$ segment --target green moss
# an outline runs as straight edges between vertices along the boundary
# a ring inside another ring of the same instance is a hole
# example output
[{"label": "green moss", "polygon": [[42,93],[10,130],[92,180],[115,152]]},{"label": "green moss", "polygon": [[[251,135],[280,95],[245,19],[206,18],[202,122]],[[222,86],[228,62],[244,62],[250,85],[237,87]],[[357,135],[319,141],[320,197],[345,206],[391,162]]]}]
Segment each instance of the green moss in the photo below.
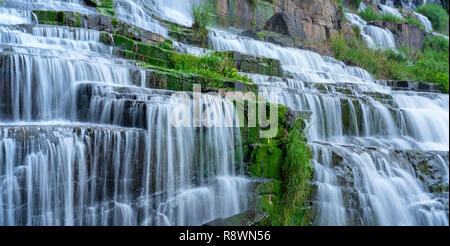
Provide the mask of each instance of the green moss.
[{"label": "green moss", "polygon": [[240,71],[248,73],[253,73],[265,75],[270,76],[274,76],[281,77],[282,73],[281,64],[279,60],[263,57],[249,55],[236,52],[220,52],[225,54],[225,56],[233,60],[236,66]]},{"label": "green moss", "polygon": [[56,11],[48,10],[36,10],[32,12],[36,15],[36,16],[40,24],[51,24],[55,23],[61,25],[63,25],[65,22],[66,16],[65,12]]},{"label": "green moss", "polygon": [[106,16],[114,17],[115,15],[114,5],[114,1],[112,0],[95,0],[97,8],[98,13],[99,13]]},{"label": "green moss", "polygon": [[312,158],[312,152],[306,141],[306,138],[303,133],[303,124],[300,120],[290,132],[286,149],[286,161],[282,168],[283,184],[283,191],[281,199],[276,204],[275,213],[272,213],[272,220],[274,225],[309,225],[311,221],[310,208],[310,196],[312,187],[310,181],[313,175],[313,169],[310,162]]},{"label": "green moss", "polygon": [[158,47],[160,47],[160,48],[172,51],[174,50],[173,44],[172,40],[168,39],[164,39],[166,40],[163,42],[158,42]]},{"label": "green moss", "polygon": [[70,17],[66,16],[66,25],[68,25],[72,27],[80,27],[82,26],[81,15],[80,13],[72,12],[69,13]]},{"label": "green moss", "polygon": [[[238,82],[245,84],[252,82],[247,77],[239,75],[237,70],[233,66],[233,62],[220,54],[209,54],[201,57],[197,57],[186,54],[178,54],[174,52],[173,44],[171,40],[157,41],[153,44],[136,41],[139,37],[141,33],[141,29],[120,22],[116,19],[112,18],[112,24],[115,29],[113,34],[103,31],[100,33],[100,42],[105,44],[114,46],[114,54],[131,60],[140,61],[145,65],[152,66],[161,70],[161,68],[183,73],[187,77],[191,74],[195,74],[192,79],[200,83],[205,87],[216,88],[228,88]],[[63,25],[77,27],[82,25],[82,18],[81,14],[72,12],[46,11],[36,10],[35,13],[40,23],[56,25]]]},{"label": "green moss", "polygon": [[282,191],[282,182],[278,180],[274,180],[272,181],[268,181],[258,185],[256,189],[255,188],[255,193],[259,195],[269,194],[273,194],[277,195],[281,193]]},{"label": "green moss", "polygon": [[275,205],[278,201],[278,197],[276,195],[270,194],[264,194],[259,197],[256,204],[256,210],[261,211],[265,211],[265,212],[270,215],[275,213]]},{"label": "green moss", "polygon": [[169,61],[171,53],[170,52],[159,47],[147,44],[140,42],[136,42],[137,44],[137,53],[140,55],[151,57],[155,59],[163,60],[167,62]]},{"label": "green moss", "polygon": [[242,135],[245,143],[249,146],[250,157],[246,159],[251,163],[249,172],[252,177],[265,178],[269,178],[273,180],[262,184],[257,187],[255,192],[258,196],[256,208],[265,211],[269,216],[272,225],[309,225],[312,219],[310,215],[310,205],[311,191],[312,187],[310,181],[313,175],[313,170],[310,163],[312,156],[312,152],[308,145],[303,131],[305,127],[304,119],[299,119],[294,128],[289,130],[284,126],[286,111],[281,109],[278,120],[281,134],[273,139],[260,139],[257,134],[258,128],[245,128]]},{"label": "green moss", "polygon": [[433,4],[425,4],[420,6],[415,10],[418,12],[428,17],[428,19],[432,22],[433,28],[437,31],[448,35],[449,31],[449,16],[447,12],[444,8],[439,5]]},{"label": "green moss", "polygon": [[102,31],[100,34],[100,42],[107,45],[112,45],[114,44],[113,37],[110,33]]},{"label": "green moss", "polygon": [[281,179],[281,165],[284,159],[283,156],[283,151],[279,148],[279,144],[277,140],[272,140],[265,144],[260,144],[254,148],[250,159],[253,164],[250,171],[252,177],[260,177],[277,179]]},{"label": "green moss", "polygon": [[112,18],[112,25],[116,30],[118,27],[118,23],[119,23],[117,19],[116,18]]},{"label": "green moss", "polygon": [[82,27],[81,14],[74,12],[64,12],[60,11],[44,10],[34,10],[33,12],[36,16],[40,24],[55,25],[64,25],[72,27]]},{"label": "green moss", "polygon": [[133,40],[127,37],[121,35],[115,34],[113,34],[114,46],[117,47],[121,48],[121,49],[134,52],[136,42]]}]

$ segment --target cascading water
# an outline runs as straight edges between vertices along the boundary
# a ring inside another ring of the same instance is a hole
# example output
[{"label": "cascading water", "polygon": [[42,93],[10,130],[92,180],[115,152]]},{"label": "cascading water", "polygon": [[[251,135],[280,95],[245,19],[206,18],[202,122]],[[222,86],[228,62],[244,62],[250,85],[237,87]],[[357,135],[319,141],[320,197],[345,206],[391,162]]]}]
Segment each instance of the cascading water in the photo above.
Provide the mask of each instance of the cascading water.
[{"label": "cascading water", "polygon": [[[168,91],[141,88],[147,72],[131,61],[115,57],[112,48],[99,42],[100,33],[94,30],[33,24],[32,8],[49,9],[40,1],[8,1],[0,9],[0,220],[0,225],[201,225],[212,220],[237,214],[247,209],[249,179],[242,177],[238,171],[242,156],[239,130],[227,124],[236,120],[233,103],[219,97],[192,93],[185,96]],[[172,125],[173,111],[192,116],[196,108],[208,113],[182,123],[200,122],[200,128],[194,125],[177,127]],[[91,10],[80,1],[56,1],[55,9],[83,12]],[[118,18],[138,24],[140,19],[131,19],[123,16]],[[148,28],[155,32],[154,27],[146,23]]]},{"label": "cascading water", "polygon": [[349,67],[331,59],[305,51],[273,45],[220,31],[211,31],[210,38],[212,47],[216,50],[232,50],[279,59],[289,79],[250,74],[245,74],[259,85],[259,89],[267,95],[278,94],[277,99],[268,97],[269,101],[283,104],[295,110],[306,110],[312,112],[310,128],[307,134],[314,153],[313,165],[315,170],[314,184],[315,189],[313,201],[317,225],[449,225],[448,192],[444,192],[442,197],[427,189],[418,178],[412,163],[407,155],[417,150],[427,153],[427,159],[444,185],[448,184],[449,116],[449,96],[441,94],[409,92],[395,92],[385,86],[374,82],[366,72]]},{"label": "cascading water", "polygon": [[153,1],[156,9],[157,9],[156,13],[163,18],[185,26],[190,26],[194,23],[191,16],[191,12],[193,4],[197,4],[200,0],[195,0],[175,1],[153,0],[146,0],[149,1]]},{"label": "cascading water", "polygon": [[395,38],[393,34],[389,30],[378,27],[377,26],[369,25],[359,15],[352,13],[345,13],[346,18],[349,20],[352,25],[357,26],[361,30],[361,34],[368,47],[372,48],[395,49],[396,47]]},{"label": "cascading water", "polygon": [[431,21],[425,16],[419,13],[415,12],[414,13],[417,17],[419,20],[423,25],[426,31],[429,32],[433,31],[433,27]]},{"label": "cascading water", "polygon": [[407,9],[412,10],[416,9],[418,6],[429,3],[432,4],[441,4],[441,0],[402,0],[398,1],[390,0],[375,0],[374,2],[381,4],[386,5],[392,8],[394,7]]},{"label": "cascading water", "polygon": [[[366,80],[371,80],[371,75],[361,68],[345,66],[345,64],[329,57],[325,57],[313,52],[291,48],[286,48],[271,44],[232,34],[228,32],[217,30],[212,30],[209,35],[210,41],[214,50],[225,51],[229,50],[277,59],[280,60],[286,72],[295,77],[305,81],[329,82],[330,83],[337,81],[349,81],[362,82]],[[302,64],[301,68],[296,64]]]},{"label": "cascading water", "polygon": [[381,11],[383,14],[387,14],[392,15],[398,18],[402,19],[403,17],[399,10],[393,7],[391,7],[387,5],[380,4],[378,5],[381,10]]},{"label": "cascading water", "polygon": [[[223,99],[208,95],[183,94],[142,88],[146,73],[132,62],[113,56],[111,47],[100,44],[98,31],[75,28],[38,25],[21,25],[35,22],[30,10],[51,8],[42,1],[6,0],[0,10],[0,174],[0,225],[199,225],[217,218],[231,216],[247,209],[249,179],[240,176],[237,166],[241,161],[239,130],[232,127],[222,127],[235,121],[233,104]],[[436,194],[429,190],[418,177],[412,160],[424,155],[435,179],[448,186],[449,173],[449,96],[434,93],[396,92],[381,84],[375,83],[370,75],[364,70],[312,52],[265,43],[218,30],[211,30],[210,35],[211,46],[216,50],[232,50],[279,59],[287,79],[246,73],[258,85],[261,92],[278,93],[279,102],[269,98],[273,102],[283,104],[295,110],[312,111],[311,126],[307,134],[314,153],[313,166],[315,170],[313,206],[317,225],[449,225],[448,191]],[[139,1],[115,0],[117,18],[165,36],[168,31],[148,14],[158,10],[161,17],[173,10],[180,14],[172,16],[180,23],[188,24],[189,16],[178,6],[170,7],[176,1],[167,1],[169,10],[145,9]],[[214,117],[190,119],[182,122],[191,125],[199,122],[213,127],[173,127],[171,111],[192,116],[197,109],[205,109]],[[59,6],[54,9],[82,12],[96,11],[77,1],[55,1]],[[377,46],[395,48],[395,41],[389,38],[372,38],[378,35],[368,31],[365,35]],[[207,52],[179,44],[188,53]]]},{"label": "cascading water", "polygon": [[[393,15],[397,17],[402,19],[403,17],[399,10],[395,7],[403,8],[411,10],[415,10],[419,6],[423,4],[429,3],[436,4],[440,4],[440,0],[419,0],[413,1],[409,0],[401,1],[401,5],[395,6],[393,1],[382,1],[378,0],[380,1],[376,1],[382,13],[387,14]],[[420,13],[413,11],[414,14],[417,18],[423,25],[426,31],[434,34],[435,35],[444,37],[448,39],[448,36],[433,32],[433,27],[431,21],[425,16]],[[352,20],[353,17],[346,16],[354,25],[358,25],[358,21]]]},{"label": "cascading water", "polygon": [[167,29],[161,26],[155,19],[151,17],[151,12],[145,8],[144,9],[140,3],[141,0],[136,1],[128,0],[119,0],[115,1],[114,0],[116,15],[118,19],[129,23],[144,29],[161,35],[167,38]]},{"label": "cascading water", "polygon": [[5,7],[12,8],[20,10],[48,10],[69,11],[73,11],[81,13],[97,13],[97,9],[84,5],[83,0],[4,0],[3,6]]}]

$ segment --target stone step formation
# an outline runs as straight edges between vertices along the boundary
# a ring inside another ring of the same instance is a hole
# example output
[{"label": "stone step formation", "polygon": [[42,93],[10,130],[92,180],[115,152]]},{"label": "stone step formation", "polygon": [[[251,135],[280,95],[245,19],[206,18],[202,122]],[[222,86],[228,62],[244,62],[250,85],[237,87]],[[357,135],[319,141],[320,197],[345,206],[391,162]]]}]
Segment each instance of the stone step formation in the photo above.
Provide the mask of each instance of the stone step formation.
[{"label": "stone step formation", "polygon": [[[148,2],[123,0],[54,0],[52,5],[40,0],[3,0],[0,10],[0,225],[356,225],[448,225],[448,124],[449,98],[437,85],[420,82],[374,80],[367,71],[323,55],[304,43],[292,44],[292,25],[302,25],[305,37],[315,33],[320,41],[322,30],[312,31],[317,22],[296,24],[289,15],[269,13],[269,3],[259,3],[255,11],[268,15],[265,32],[241,33],[212,29],[199,40],[191,17],[173,1]],[[221,75],[219,71],[209,71],[215,78],[196,71],[176,69],[174,58],[201,59],[195,57],[209,53],[230,61],[234,76]],[[268,140],[259,134],[266,128],[245,124],[253,121],[250,104],[261,110],[261,97],[267,98],[269,111],[277,108],[275,135]],[[191,116],[198,109],[209,111],[220,126],[206,127],[212,119],[205,116],[186,120],[187,127],[173,127],[172,112],[184,112]],[[231,101],[221,96],[231,92],[258,93],[258,98]],[[281,22],[290,22],[291,26],[282,32],[276,27]],[[195,89],[198,83],[207,94],[197,95]],[[324,10],[332,9],[327,1],[319,1]],[[244,106],[243,117],[239,117],[240,102]],[[281,36],[270,36],[271,31],[279,31]],[[198,120],[202,127],[192,127]],[[247,23],[258,25],[259,19]],[[324,32],[324,39],[333,27]]]}]

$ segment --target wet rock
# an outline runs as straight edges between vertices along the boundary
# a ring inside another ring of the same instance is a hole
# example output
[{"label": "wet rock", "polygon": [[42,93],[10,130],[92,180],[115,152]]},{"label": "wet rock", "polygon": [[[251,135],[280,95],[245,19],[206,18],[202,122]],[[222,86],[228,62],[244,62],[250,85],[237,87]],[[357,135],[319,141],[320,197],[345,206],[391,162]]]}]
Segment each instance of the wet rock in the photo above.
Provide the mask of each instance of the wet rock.
[{"label": "wet rock", "polygon": [[295,125],[299,120],[303,122],[303,126],[305,126],[310,122],[312,114],[312,111],[295,111],[288,108],[287,112],[286,110],[285,120],[287,128],[290,129],[294,128]]},{"label": "wet rock", "polygon": [[242,72],[249,73],[254,73],[263,75],[272,76],[282,77],[282,70],[280,61],[275,59],[265,57],[246,54],[234,51],[230,52],[223,52],[225,55],[234,60],[234,65],[236,69]]},{"label": "wet rock", "polygon": [[268,218],[268,216],[266,213],[259,211],[247,211],[237,215],[226,218],[223,218],[212,221],[205,224],[204,226],[257,226],[261,224],[262,222]]},{"label": "wet rock", "polygon": [[375,82],[386,85],[390,87],[394,90],[410,91],[427,92],[442,92],[441,85],[433,83],[419,82],[407,81],[385,80],[379,80]]},{"label": "wet rock", "polygon": [[449,152],[429,152],[411,151],[407,151],[403,153],[405,156],[411,163],[418,178],[422,182],[429,192],[436,193],[448,192],[449,181],[448,172]]}]

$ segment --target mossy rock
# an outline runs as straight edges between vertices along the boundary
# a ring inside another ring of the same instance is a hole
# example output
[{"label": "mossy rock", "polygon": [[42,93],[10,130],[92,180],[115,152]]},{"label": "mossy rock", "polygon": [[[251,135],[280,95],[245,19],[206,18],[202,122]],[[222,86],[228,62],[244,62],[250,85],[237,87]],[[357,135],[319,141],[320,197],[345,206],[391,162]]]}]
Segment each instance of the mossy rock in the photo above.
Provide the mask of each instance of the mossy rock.
[{"label": "mossy rock", "polygon": [[267,181],[262,183],[256,186],[255,193],[259,195],[268,194],[280,194],[282,190],[282,182],[278,180],[274,180],[270,181]]},{"label": "mossy rock", "polygon": [[81,14],[76,12],[71,12],[67,11],[65,12],[61,11],[45,10],[34,10],[33,12],[36,16],[40,24],[55,25],[63,25],[73,27],[82,27],[82,21]]},{"label": "mossy rock", "polygon": [[269,178],[281,180],[281,166],[284,160],[283,154],[283,150],[278,147],[278,142],[273,139],[270,143],[266,144],[258,144],[252,151],[250,159],[253,164],[250,167],[250,172],[252,177]]}]

